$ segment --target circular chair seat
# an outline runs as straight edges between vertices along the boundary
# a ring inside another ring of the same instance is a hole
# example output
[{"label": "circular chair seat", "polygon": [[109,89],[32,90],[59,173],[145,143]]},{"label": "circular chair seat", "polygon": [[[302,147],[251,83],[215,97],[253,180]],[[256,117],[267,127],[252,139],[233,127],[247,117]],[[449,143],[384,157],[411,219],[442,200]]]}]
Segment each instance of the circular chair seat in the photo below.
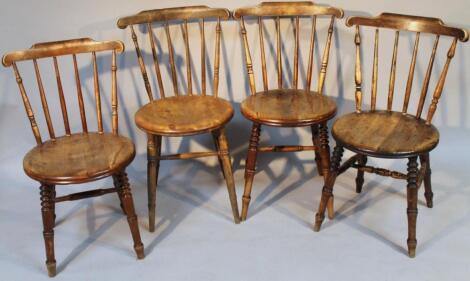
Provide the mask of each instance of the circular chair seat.
[{"label": "circular chair seat", "polygon": [[428,152],[437,146],[439,139],[439,131],[432,125],[427,125],[424,120],[416,118],[415,116],[399,112],[387,111],[368,111],[370,112],[352,113],[342,116],[336,120],[332,128],[332,134],[336,141],[347,149],[363,154],[375,156],[394,158],[414,156]]},{"label": "circular chair seat", "polygon": [[135,116],[135,121],[138,127],[146,132],[156,135],[171,136],[181,136],[198,134],[211,131],[221,127],[227,123],[233,116],[234,112],[230,103],[223,99],[210,96],[200,96],[195,95],[191,96],[177,96],[165,98],[153,101],[139,109]]},{"label": "circular chair seat", "polygon": [[135,153],[135,147],[131,140],[127,138],[108,133],[83,133],[79,134],[74,134],[47,141],[35,147],[26,154],[23,160],[23,166],[27,175],[36,180],[51,184],[62,184],[86,182],[109,176],[125,168],[134,159]]},{"label": "circular chair seat", "polygon": [[332,118],[336,113],[336,104],[334,100],[324,95],[303,90],[287,89],[278,89],[264,92],[259,92],[249,97],[242,102],[241,107],[241,113],[248,119],[254,122],[272,126],[284,127],[283,126],[289,127],[306,126],[323,122]]}]

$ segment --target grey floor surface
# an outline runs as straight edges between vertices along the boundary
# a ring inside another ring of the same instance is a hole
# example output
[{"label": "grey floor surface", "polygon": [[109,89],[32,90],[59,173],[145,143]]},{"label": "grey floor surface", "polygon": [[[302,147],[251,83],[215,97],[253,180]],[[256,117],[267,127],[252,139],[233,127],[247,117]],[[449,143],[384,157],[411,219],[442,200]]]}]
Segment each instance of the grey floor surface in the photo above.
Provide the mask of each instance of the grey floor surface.
[{"label": "grey floor surface", "polygon": [[[140,152],[129,170],[142,236],[146,249],[146,259],[139,261],[135,258],[127,222],[120,210],[116,195],[61,204],[57,208],[58,224],[55,230],[56,255],[59,273],[55,280],[238,280],[470,280],[470,176],[468,165],[470,154],[467,141],[470,134],[464,130],[442,129],[441,144],[432,154],[435,207],[431,209],[425,208],[423,190],[420,190],[417,258],[411,259],[406,256],[406,239],[407,235],[405,182],[367,174],[363,194],[354,193],[354,172],[350,171],[339,177],[335,189],[336,218],[332,221],[326,220],[321,232],[314,233],[311,227],[319,200],[322,183],[310,153],[263,155],[259,158],[259,167],[254,184],[253,197],[248,220],[240,225],[233,224],[224,182],[215,160],[166,162],[162,164],[157,199],[157,232],[148,233],[146,190],[146,156]],[[48,280],[45,268],[38,186],[24,175],[21,168],[21,158],[30,145],[30,131],[22,130],[16,140],[4,134],[0,140],[0,171],[2,178],[0,189],[0,280]],[[235,177],[239,199],[243,190],[243,171],[245,147],[234,149]],[[374,160],[370,162],[403,171],[406,167],[406,161],[384,161]],[[58,188],[59,194],[86,189],[87,186]],[[98,181],[97,186],[108,187],[111,181]]]}]

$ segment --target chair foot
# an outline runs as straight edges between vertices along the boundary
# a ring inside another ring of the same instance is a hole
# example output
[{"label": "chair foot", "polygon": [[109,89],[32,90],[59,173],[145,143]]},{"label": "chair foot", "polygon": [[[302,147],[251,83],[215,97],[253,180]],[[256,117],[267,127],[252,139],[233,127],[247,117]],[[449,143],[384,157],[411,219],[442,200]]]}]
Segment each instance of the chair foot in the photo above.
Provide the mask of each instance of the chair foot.
[{"label": "chair foot", "polygon": [[425,193],[426,203],[427,207],[429,208],[433,208],[433,194],[432,192],[430,193]]},{"label": "chair foot", "polygon": [[408,254],[410,258],[415,258],[416,254],[417,241],[415,240],[408,240]]},{"label": "chair foot", "polygon": [[433,202],[431,201],[429,202],[428,200],[427,205],[428,208],[433,208]]},{"label": "chair foot", "polygon": [[315,223],[313,229],[314,232],[319,232],[321,228],[321,226],[324,220],[324,215],[318,213],[316,214]]},{"label": "chair foot", "polygon": [[134,247],[137,257],[139,260],[142,259],[144,259],[145,255],[144,250],[144,246],[142,245],[138,245]]},{"label": "chair foot", "polygon": [[334,197],[335,196],[331,195],[328,201],[327,206],[328,219],[331,220],[335,219],[334,218]]},{"label": "chair foot", "polygon": [[46,262],[47,272],[48,270],[48,276],[51,277],[55,277],[57,272],[56,269],[56,262]]},{"label": "chair foot", "polygon": [[251,197],[249,196],[243,196],[242,201],[242,207],[241,220],[244,221],[246,220],[247,216],[248,209],[251,199]]}]

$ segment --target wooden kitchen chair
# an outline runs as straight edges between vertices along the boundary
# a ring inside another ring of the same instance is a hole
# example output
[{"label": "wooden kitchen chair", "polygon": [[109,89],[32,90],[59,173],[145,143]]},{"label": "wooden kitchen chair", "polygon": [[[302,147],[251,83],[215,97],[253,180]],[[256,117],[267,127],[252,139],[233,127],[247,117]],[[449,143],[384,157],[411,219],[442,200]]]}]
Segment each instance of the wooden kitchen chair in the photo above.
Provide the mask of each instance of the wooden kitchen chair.
[{"label": "wooden kitchen chair", "polygon": [[[125,169],[131,162],[135,155],[134,144],[128,139],[118,135],[118,106],[116,70],[116,54],[124,51],[123,42],[117,41],[98,42],[88,38],[35,44],[30,49],[8,53],[3,58],[3,66],[8,67],[12,66],[23,102],[28,116],[37,145],[25,155],[23,162],[24,170],[27,175],[40,183],[41,207],[44,230],[44,236],[46,252],[46,263],[49,276],[53,277],[56,273],[56,264],[54,248],[55,204],[61,202],[98,196],[113,192],[117,192],[129,224],[134,242],[134,249],[139,259],[144,258],[144,248],[141,240],[131,192]],[[61,80],[58,57],[68,56],[73,63],[76,83],[76,89],[70,90],[76,92],[79,104],[82,132],[72,132],[65,100],[65,92]],[[97,132],[88,129],[81,83],[77,61],[77,54],[89,53],[93,69],[94,95],[96,104],[97,124]],[[112,121],[112,133],[104,132],[103,124],[100,87],[98,73],[97,52],[109,51],[112,55],[111,72],[112,82],[111,89]],[[47,100],[46,90],[40,73],[39,60],[51,59],[54,67],[60,105],[65,131],[64,137],[57,134],[52,121]],[[43,140],[28,96],[20,74],[18,62],[33,60],[37,86],[45,118],[50,139]],[[79,184],[98,180],[112,175],[114,182],[114,187],[87,191],[56,197],[56,186],[60,185]]]},{"label": "wooden kitchen chair", "polygon": [[[316,5],[311,2],[263,2],[257,6],[236,9],[233,16],[239,20],[242,38],[244,44],[246,64],[251,94],[241,105],[241,111],[244,117],[253,122],[245,169],[245,185],[241,218],[246,219],[251,196],[252,186],[255,172],[256,160],[258,152],[278,152],[315,151],[315,157],[319,173],[325,177],[329,170],[329,151],[327,121],[334,117],[336,113],[336,106],[335,101],[323,94],[335,19],[343,17],[343,10],[336,8]],[[262,125],[277,127],[302,127],[311,126],[313,146],[301,146],[295,145],[259,147],[259,138]],[[288,18],[295,21],[295,42],[292,71],[293,83],[292,87],[288,89],[283,81],[281,22],[281,18]],[[264,21],[268,18],[274,18],[276,25],[276,33],[277,87],[269,90],[265,48]],[[245,18],[257,18],[259,43],[262,70],[263,90],[257,92],[255,84],[255,78],[245,22]],[[314,50],[317,38],[317,17],[327,17],[329,22],[318,81],[318,86],[313,92],[311,88],[314,65]],[[308,28],[310,41],[308,55],[308,65],[305,85],[299,87],[300,21],[305,16],[311,23],[311,29]],[[330,205],[334,199],[330,196]]]},{"label": "wooden kitchen chair", "polygon": [[[356,181],[356,192],[361,192],[364,180],[364,172],[368,172],[399,179],[407,180],[408,250],[410,258],[415,256],[416,246],[417,192],[420,186],[424,181],[425,196],[428,208],[432,207],[431,171],[430,167],[429,152],[436,147],[439,141],[439,132],[431,123],[439,100],[443,91],[447,73],[452,59],[455,53],[458,41],[466,42],[469,34],[465,30],[447,26],[439,19],[385,13],[375,17],[351,17],[347,19],[346,25],[356,27],[355,43],[356,47],[356,65],[355,74],[356,92],[355,96],[356,104],[356,111],[341,117],[337,119],[332,128],[332,134],[337,143],[333,153],[329,176],[323,189],[322,196],[314,227],[315,231],[319,231],[324,218],[324,212],[328,201],[331,196],[336,177],[351,167],[358,169]],[[377,109],[376,104],[378,88],[379,68],[379,28],[386,28],[395,30],[395,36],[389,80],[389,85],[386,111]],[[416,34],[402,106],[397,111],[393,109],[400,31],[412,32]],[[362,88],[361,52],[360,26],[374,27],[375,31],[374,51],[372,72],[371,105],[370,110],[362,110],[363,93]],[[425,76],[422,84],[415,114],[408,114],[420,40],[420,36],[425,33],[432,34],[435,38]],[[436,54],[441,36],[452,37],[452,42],[445,62],[430,102],[426,117],[421,119],[436,58]],[[407,174],[366,165],[368,156],[383,158],[408,159],[408,170]],[[356,154],[340,166],[344,148],[351,150]],[[418,168],[418,156],[422,167]]]},{"label": "wooden kitchen chair", "polygon": [[[230,103],[218,96],[220,60],[221,32],[221,20],[227,20],[230,16],[229,10],[210,8],[204,5],[143,11],[135,15],[121,18],[118,22],[118,27],[123,29],[129,27],[136,52],[146,91],[150,102],[141,108],[135,115],[135,121],[138,127],[147,133],[148,141],[147,153],[148,157],[148,189],[149,231],[154,232],[155,226],[156,192],[160,160],[188,159],[212,156],[217,156],[225,178],[235,223],[239,223],[239,214],[229,151],[224,129],[225,124],[231,120],[234,112]],[[216,151],[186,153],[170,155],[161,155],[161,149],[162,137],[178,137],[195,135],[205,133],[211,133],[215,144]],[[176,54],[172,41],[176,35],[172,31],[178,29],[182,30],[185,51],[187,94],[183,94],[179,88],[175,58]],[[215,20],[216,28],[212,96],[208,92],[206,48],[206,20]],[[159,100],[154,98],[147,71],[137,35],[135,26],[140,27],[144,30],[143,40],[147,37],[153,60],[153,66],[158,84]],[[153,29],[164,29],[169,60],[172,89],[165,91],[157,49],[163,46]],[[193,88],[193,70],[191,54],[191,49],[197,49],[200,44],[201,92],[197,94]],[[192,32],[200,34],[200,43],[191,43],[188,36]],[[190,30],[194,21],[199,22],[199,28],[194,27]],[[173,30],[169,25],[176,25]]]}]

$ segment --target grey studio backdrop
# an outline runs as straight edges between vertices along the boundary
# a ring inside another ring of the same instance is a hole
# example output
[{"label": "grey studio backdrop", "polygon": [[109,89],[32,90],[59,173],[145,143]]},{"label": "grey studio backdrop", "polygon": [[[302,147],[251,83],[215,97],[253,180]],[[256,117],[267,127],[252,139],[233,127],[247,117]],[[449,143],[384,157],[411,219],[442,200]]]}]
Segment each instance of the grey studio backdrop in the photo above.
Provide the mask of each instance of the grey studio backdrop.
[{"label": "grey studio backdrop", "polygon": [[[339,177],[335,187],[337,216],[333,222],[326,221],[320,234],[311,230],[323,181],[318,175],[312,153],[264,154],[259,157],[248,221],[239,225],[233,225],[226,189],[216,159],[162,162],[157,195],[157,231],[149,234],[147,226],[146,159],[146,136],[134,126],[134,113],[148,101],[129,31],[116,28],[117,18],[147,9],[203,4],[231,9],[257,3],[253,1],[30,1],[3,1],[0,19],[0,53],[30,47],[33,43],[91,36],[95,40],[123,40],[127,50],[118,57],[119,116],[120,133],[131,138],[137,146],[137,157],[128,169],[147,257],[142,261],[135,261],[129,229],[115,195],[61,204],[57,206],[58,224],[55,230],[56,254],[60,280],[128,280],[132,277],[142,280],[313,280],[376,280],[467,280],[470,273],[470,187],[468,139],[470,135],[469,92],[470,45],[459,44],[434,121],[441,133],[440,145],[431,155],[435,207],[431,210],[424,207],[424,197],[420,191],[417,258],[413,260],[406,256],[406,182],[367,175],[363,194],[354,193],[354,173],[350,171]],[[22,157],[35,144],[12,71],[0,67],[0,199],[0,270],[3,280],[46,280],[38,185],[22,172]],[[243,169],[251,124],[239,114],[239,104],[249,93],[238,23],[234,20],[223,23],[219,96],[230,101],[237,112],[227,128],[240,206],[243,189]],[[346,15],[375,15],[383,11],[439,17],[449,24],[470,29],[468,18],[470,3],[466,0],[404,1],[334,0],[320,3],[343,8]],[[324,93],[336,99],[340,115],[354,110],[354,30],[345,26],[344,20],[337,20]],[[413,35],[404,33],[400,37],[395,108],[401,108],[414,39]],[[378,105],[385,107],[394,33],[385,30],[381,33]],[[79,132],[81,127],[70,58],[61,58],[60,63],[72,131]],[[275,129],[264,127],[260,142],[276,144],[311,144],[310,129]],[[208,135],[187,138],[165,138],[162,151],[171,153],[213,149],[212,138]],[[43,59],[40,64],[57,130],[62,126],[52,63]],[[433,36],[422,36],[411,107],[415,108],[421,83],[424,77],[433,41]],[[285,86],[290,85],[294,46],[292,22],[282,21]],[[21,70],[43,134],[47,134],[31,65],[23,64]],[[370,29],[363,34],[365,104],[369,104],[373,43],[373,34]],[[110,129],[110,56],[103,55],[100,70],[103,95],[103,113],[107,118],[106,128]],[[91,57],[79,56],[79,66],[87,107],[94,107]],[[182,30],[173,29],[180,88],[185,90],[185,70]],[[273,39],[274,22],[267,22],[266,29],[272,32],[267,44],[269,84],[275,86],[276,76]],[[301,65],[299,85],[305,80],[309,22],[301,20]],[[248,28],[256,74],[260,67],[256,25],[249,22]],[[432,79],[431,90],[436,83],[450,40],[442,38]],[[315,53],[317,74],[326,35],[327,21],[318,24],[319,39]],[[206,38],[211,67],[213,59],[215,24],[208,23]],[[405,171],[406,161],[375,160],[371,163]],[[151,53],[145,38],[141,43],[149,73],[152,68]],[[190,42],[199,47],[199,28],[191,24]],[[82,190],[89,186],[58,187],[58,194]],[[199,67],[199,48],[193,48],[193,67]],[[164,40],[160,57],[163,63],[169,61]],[[171,88],[169,72],[163,68],[167,92]],[[198,70],[193,91],[200,90],[200,78]],[[89,109],[88,121],[92,128],[96,117]],[[92,186],[109,186],[112,182],[104,179]],[[262,88],[262,75],[256,75],[258,89]],[[155,80],[151,80],[154,91],[158,93]]]}]

